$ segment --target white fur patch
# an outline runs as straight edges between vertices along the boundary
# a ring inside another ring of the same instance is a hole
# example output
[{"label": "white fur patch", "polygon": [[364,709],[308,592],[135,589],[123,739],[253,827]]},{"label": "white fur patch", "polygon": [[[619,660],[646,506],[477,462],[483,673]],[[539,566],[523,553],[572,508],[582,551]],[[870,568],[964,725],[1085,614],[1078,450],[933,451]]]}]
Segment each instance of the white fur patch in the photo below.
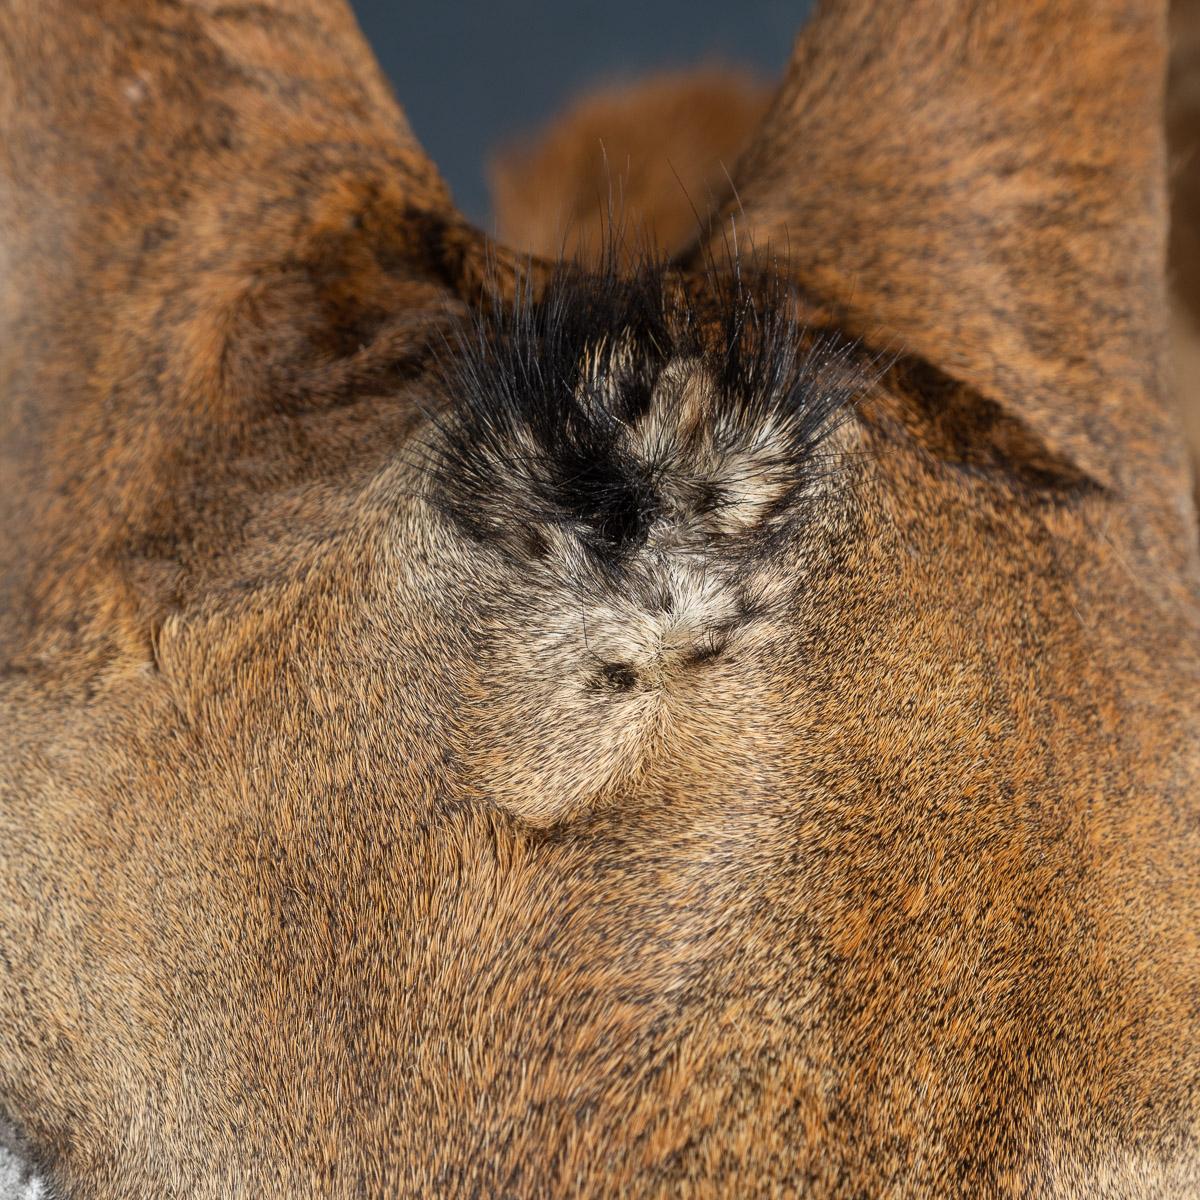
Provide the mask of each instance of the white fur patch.
[{"label": "white fur patch", "polygon": [[47,1193],[40,1179],[31,1173],[25,1164],[15,1153],[0,1145],[0,1200],[47,1200]]}]

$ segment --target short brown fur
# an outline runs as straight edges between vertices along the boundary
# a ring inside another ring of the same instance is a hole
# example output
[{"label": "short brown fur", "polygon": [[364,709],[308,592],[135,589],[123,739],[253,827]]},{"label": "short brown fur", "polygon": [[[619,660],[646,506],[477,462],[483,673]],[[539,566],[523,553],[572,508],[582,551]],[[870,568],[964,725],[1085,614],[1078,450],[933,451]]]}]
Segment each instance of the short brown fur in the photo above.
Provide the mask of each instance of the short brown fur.
[{"label": "short brown fur", "polygon": [[[807,517],[757,558],[765,598],[732,622],[727,641],[635,686],[604,657],[629,627],[576,623],[560,577],[472,539],[438,514],[418,448],[435,438],[447,350],[471,313],[551,285],[466,225],[392,102],[346,10],[333,0],[260,3],[17,0],[0,11],[0,876],[0,1106],[63,1197],[655,1196],[1186,1197],[1200,1189],[1200,572],[1191,482],[1166,370],[1165,10],[1147,0],[825,4],[798,40],[791,67],[705,236],[676,256],[670,286],[703,294],[732,271],[786,276],[801,324],[856,338],[860,384]],[[711,386],[681,364],[677,415],[709,414]]]}]

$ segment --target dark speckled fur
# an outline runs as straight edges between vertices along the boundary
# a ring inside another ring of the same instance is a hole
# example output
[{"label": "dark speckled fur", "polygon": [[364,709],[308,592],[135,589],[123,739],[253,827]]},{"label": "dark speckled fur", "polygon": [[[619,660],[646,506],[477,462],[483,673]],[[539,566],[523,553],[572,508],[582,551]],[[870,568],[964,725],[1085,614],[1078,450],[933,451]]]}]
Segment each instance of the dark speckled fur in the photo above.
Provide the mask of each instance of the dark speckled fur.
[{"label": "dark speckled fur", "polygon": [[[757,470],[783,469],[791,478],[772,503],[774,518],[796,507],[813,475],[832,466],[820,449],[851,401],[868,388],[871,374],[852,343],[834,333],[805,331],[797,321],[798,300],[780,280],[765,276],[747,282],[736,271],[695,283],[650,260],[622,269],[613,256],[595,272],[564,264],[551,273],[535,298],[529,287],[518,287],[516,301],[486,304],[466,332],[449,342],[445,355],[447,409],[435,447],[438,481],[434,496],[470,536],[510,547],[527,546],[536,527],[554,524],[579,527],[589,553],[612,567],[643,546],[654,521],[664,515],[667,493],[688,483],[680,477],[688,441],[720,431],[718,453],[737,455],[772,425],[780,427],[775,462],[759,462]],[[681,362],[702,364],[714,391],[681,446],[660,439],[646,456],[631,452],[625,433],[646,417],[664,370]],[[713,510],[728,502],[720,488],[693,483],[692,504]]]}]

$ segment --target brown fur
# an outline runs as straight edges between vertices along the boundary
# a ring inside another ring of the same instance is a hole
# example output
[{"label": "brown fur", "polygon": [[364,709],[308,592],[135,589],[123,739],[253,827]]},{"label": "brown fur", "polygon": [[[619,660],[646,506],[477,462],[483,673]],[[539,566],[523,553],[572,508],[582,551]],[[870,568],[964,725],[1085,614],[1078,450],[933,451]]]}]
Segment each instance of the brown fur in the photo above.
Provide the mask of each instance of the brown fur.
[{"label": "brown fur", "polygon": [[1196,499],[1200,504],[1200,5],[1194,0],[1175,0],[1171,7],[1171,51],[1167,113],[1168,148],[1171,158],[1171,220],[1169,254],[1169,275],[1173,288],[1173,336],[1176,383],[1187,439],[1192,448],[1196,479]]},{"label": "brown fur", "polygon": [[[254,4],[17,0],[0,10],[0,588],[0,1102],[64,1197],[651,1196],[1186,1197],[1200,1190],[1200,567],[1191,486],[1166,376],[1165,13],[1147,0],[828,4],[811,24],[703,248],[681,254],[669,287],[709,296],[736,236],[743,279],[765,266],[796,282],[799,320],[863,338],[861,392],[830,444],[838,462],[803,521],[754,559],[768,593],[715,650],[600,694],[592,682],[629,640],[629,626],[574,624],[572,577],[474,539],[438,514],[417,448],[436,436],[445,354],[463,314],[515,296],[514,258],[465,226],[396,110],[344,8],[330,0]],[[708,419],[708,383],[681,383],[679,421]],[[614,374],[626,351],[609,345],[594,360]]]},{"label": "brown fur", "polygon": [[743,73],[711,68],[695,72],[661,75],[633,85],[606,87],[590,94],[565,111],[537,140],[503,148],[491,163],[490,176],[498,234],[505,243],[547,258],[563,254],[590,264],[598,264],[610,242],[610,224],[627,225],[626,254],[645,240],[671,253],[695,236],[697,222],[727,193],[732,168],[767,106],[771,89]]}]

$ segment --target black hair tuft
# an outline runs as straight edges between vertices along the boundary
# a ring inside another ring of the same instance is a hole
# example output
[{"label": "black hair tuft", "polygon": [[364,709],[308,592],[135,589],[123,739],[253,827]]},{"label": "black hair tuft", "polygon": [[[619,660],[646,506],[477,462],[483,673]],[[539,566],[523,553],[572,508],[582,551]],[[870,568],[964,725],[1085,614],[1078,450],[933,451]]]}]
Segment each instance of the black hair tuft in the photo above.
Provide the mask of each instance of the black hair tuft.
[{"label": "black hair tuft", "polygon": [[856,344],[836,333],[806,331],[797,320],[795,298],[785,283],[769,277],[744,278],[739,270],[687,277],[651,260],[623,272],[614,263],[596,273],[562,263],[535,295],[527,279],[512,304],[489,300],[446,345],[440,372],[446,400],[435,420],[432,499],[468,537],[519,558],[545,557],[553,530],[577,539],[586,557],[606,571],[618,571],[646,545],[654,528],[684,528],[692,538],[722,538],[723,520],[753,492],[752,518],[736,522],[738,537],[759,543],[794,531],[818,476],[828,473],[832,459],[822,448],[867,379]]}]

